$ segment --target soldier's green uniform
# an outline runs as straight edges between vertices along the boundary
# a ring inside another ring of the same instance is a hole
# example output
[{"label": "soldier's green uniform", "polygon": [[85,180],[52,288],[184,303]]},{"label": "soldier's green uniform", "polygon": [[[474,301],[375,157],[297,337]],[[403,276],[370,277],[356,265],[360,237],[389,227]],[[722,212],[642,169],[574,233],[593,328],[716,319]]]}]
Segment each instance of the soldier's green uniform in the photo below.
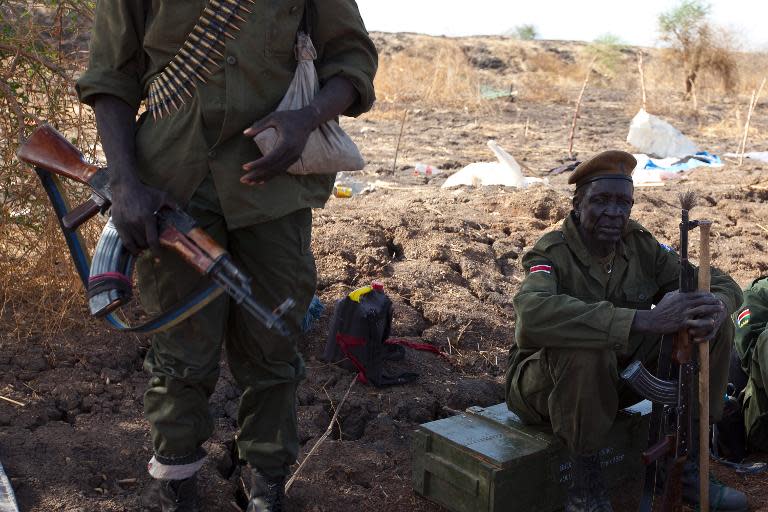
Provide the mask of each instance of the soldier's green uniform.
[{"label": "soldier's green uniform", "polygon": [[743,407],[748,447],[752,450],[768,452],[768,328],[768,277],[761,277],[753,282],[744,292],[744,302],[733,316],[736,324],[735,346],[743,367],[749,378],[744,393]]},{"label": "soldier's green uniform", "polygon": [[[311,176],[280,175],[262,186],[250,187],[239,182],[243,164],[261,157],[256,144],[241,132],[274,110],[287,90],[296,67],[293,47],[304,9],[305,0],[276,0],[268,2],[243,3],[250,9],[234,40],[227,39],[224,55],[205,83],[198,81],[192,96],[179,111],[155,120],[145,112],[139,119],[136,140],[138,168],[142,182],[170,193],[215,238],[252,277],[255,298],[272,309],[289,296],[297,301],[286,321],[293,334],[300,332],[300,322],[315,290],[316,272],[310,248],[311,208],[323,206],[329,196],[335,175]],[[224,340],[230,367],[243,392],[238,418],[241,430],[238,443],[241,457],[268,476],[285,476],[297,453],[295,389],[306,372],[294,338],[283,338],[266,329],[226,298],[220,298],[188,321],[155,337],[145,363],[152,376],[145,398],[145,412],[151,424],[155,455],[149,471],[157,478],[186,479],[203,464],[200,446],[214,429],[207,402],[217,380],[221,345]],[[204,0],[126,0],[97,2],[88,69],[76,84],[82,102],[92,104],[98,94],[114,95],[138,109],[152,80],[175,55],[207,4]],[[335,76],[345,76],[357,90],[359,100],[344,114],[353,116],[369,110],[374,100],[373,81],[378,57],[353,0],[312,0],[311,34],[318,53],[316,65],[321,84]],[[165,250],[158,261],[143,256],[137,265],[141,298],[150,313],[169,307],[197,285],[201,278],[175,256]]]},{"label": "soldier's green uniform", "polygon": [[[649,309],[666,293],[678,289],[679,257],[669,248],[661,244],[637,222],[630,221],[618,246],[610,272],[606,266],[590,255],[578,232],[574,219],[569,215],[560,229],[544,235],[521,261],[527,276],[514,300],[517,316],[515,345],[512,349],[506,379],[507,404],[527,422],[551,422],[554,431],[568,446],[573,453],[593,452],[599,449],[620,408],[640,400],[619,378],[619,372],[632,361],[638,359],[653,372],[656,367],[660,336],[631,333],[631,326],[637,309]],[[722,397],[726,386],[733,324],[726,320],[711,345],[711,414],[718,419],[722,411]],[[731,312],[741,303],[741,290],[731,278],[713,269],[711,290]]]}]

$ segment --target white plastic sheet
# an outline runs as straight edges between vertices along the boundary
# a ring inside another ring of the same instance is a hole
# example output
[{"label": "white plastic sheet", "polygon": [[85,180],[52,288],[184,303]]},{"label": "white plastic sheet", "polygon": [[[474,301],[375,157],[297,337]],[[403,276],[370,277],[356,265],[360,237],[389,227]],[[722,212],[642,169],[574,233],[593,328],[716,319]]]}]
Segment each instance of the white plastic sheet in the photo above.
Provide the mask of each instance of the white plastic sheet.
[{"label": "white plastic sheet", "polygon": [[[768,151],[764,151],[762,152],[746,152],[743,157],[768,163]],[[737,153],[725,153],[724,156],[731,158],[739,158],[741,154]]]}]

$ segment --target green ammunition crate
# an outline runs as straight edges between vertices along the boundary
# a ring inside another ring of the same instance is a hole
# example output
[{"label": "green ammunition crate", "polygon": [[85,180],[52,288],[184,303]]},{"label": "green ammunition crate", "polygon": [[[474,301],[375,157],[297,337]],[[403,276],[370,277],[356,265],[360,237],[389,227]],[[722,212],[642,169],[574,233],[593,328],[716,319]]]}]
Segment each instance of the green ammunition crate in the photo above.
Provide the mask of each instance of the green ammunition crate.
[{"label": "green ammunition crate", "polygon": [[[416,492],[454,512],[547,512],[563,509],[565,484],[570,477],[570,464],[565,447],[548,428],[527,426],[503,403],[488,408],[472,407],[462,414],[421,425],[414,434],[412,445],[413,455],[413,484]],[[646,447],[651,404],[645,401],[620,412],[600,454],[604,477],[610,488],[629,478],[639,479],[643,475],[639,453]]]}]

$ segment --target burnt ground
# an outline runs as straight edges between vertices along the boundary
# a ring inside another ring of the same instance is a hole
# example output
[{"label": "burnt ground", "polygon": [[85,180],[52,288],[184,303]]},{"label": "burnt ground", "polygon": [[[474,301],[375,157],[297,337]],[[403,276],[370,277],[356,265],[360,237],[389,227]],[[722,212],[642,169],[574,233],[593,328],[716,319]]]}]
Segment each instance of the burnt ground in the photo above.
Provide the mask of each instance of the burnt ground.
[{"label": "burnt ground", "polygon": [[[572,104],[497,100],[478,110],[426,108],[409,111],[396,168],[392,169],[401,117],[385,110],[342,123],[359,143],[370,164],[356,178],[376,185],[375,191],[347,199],[331,199],[326,209],[315,212],[313,247],[319,270],[318,294],[327,309],[300,343],[310,374],[299,390],[300,461],[319,439],[354,375],[320,359],[335,299],[375,278],[382,281],[395,304],[394,335],[437,345],[450,354],[445,359],[412,350],[396,369],[421,373],[417,383],[383,390],[355,384],[340,412],[338,424],[302,470],[288,496],[287,510],[328,511],[346,510],[435,511],[442,509],[415,495],[411,486],[410,439],[418,424],[451,415],[472,405],[493,405],[503,400],[502,380],[516,320],[511,301],[521,279],[520,256],[568,214],[570,199],[566,175],[551,176],[549,185],[520,190],[499,187],[440,190],[444,177],[412,177],[410,169],[415,162],[426,162],[451,171],[476,160],[493,160],[484,143],[492,138],[518,158],[530,175],[542,176],[564,161]],[[142,417],[141,398],[147,378],[141,367],[148,340],[114,333],[96,322],[83,321],[51,335],[18,326],[24,314],[4,309],[0,339],[0,395],[26,404],[22,407],[0,400],[0,458],[15,488],[22,511],[139,511],[138,497],[150,481],[144,467],[150,456],[148,427]],[[713,262],[743,285],[768,271],[768,167],[748,160],[741,168],[729,161],[723,169],[698,169],[664,187],[638,189],[633,216],[665,243],[677,245],[677,193],[684,188],[696,191],[700,199],[694,216],[713,220]],[[204,510],[238,510],[238,473],[228,452],[236,429],[237,390],[225,369],[210,406],[217,420],[217,432],[207,445],[210,456],[201,480]],[[624,141],[633,109],[625,91],[602,87],[592,89],[584,105],[575,147],[581,157],[606,148],[630,149]],[[696,117],[682,114],[673,122],[706,149],[716,153],[735,150],[733,142],[701,127],[717,121],[725,106],[714,104],[702,107]],[[748,493],[752,510],[768,510],[768,475],[743,477],[716,465],[718,476]],[[617,493],[618,510],[634,510],[630,487]],[[86,317],[83,300],[69,314]]]}]

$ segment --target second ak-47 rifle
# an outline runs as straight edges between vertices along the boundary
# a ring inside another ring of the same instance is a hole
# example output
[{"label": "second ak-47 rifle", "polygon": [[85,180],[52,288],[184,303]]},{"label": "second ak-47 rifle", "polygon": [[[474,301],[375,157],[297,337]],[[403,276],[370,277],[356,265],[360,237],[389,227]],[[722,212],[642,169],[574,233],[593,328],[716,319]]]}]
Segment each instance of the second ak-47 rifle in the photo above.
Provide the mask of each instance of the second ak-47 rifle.
[{"label": "second ak-47 rifle", "polygon": [[[622,376],[634,391],[654,403],[649,430],[649,448],[641,455],[646,468],[645,482],[639,510],[643,512],[652,511],[659,463],[667,462],[666,473],[660,510],[664,512],[679,512],[682,508],[682,473],[692,443],[692,416],[694,381],[698,369],[687,328],[683,328],[671,337],[664,336],[658,362],[658,376],[654,376],[636,360],[622,372]],[[688,212],[694,207],[695,199],[693,193],[681,194],[680,253],[680,265],[679,288],[680,292],[696,291],[695,270],[688,258],[688,232],[709,221],[690,221]],[[673,378],[673,366],[677,366],[677,380]]]},{"label": "second ak-47 rifle", "polygon": [[[227,293],[239,304],[266,326],[286,336],[289,332],[281,316],[295,305],[293,299],[288,298],[272,312],[253,299],[249,277],[234,264],[226,251],[195,223],[194,219],[181,209],[164,207],[157,212],[160,245],[176,252],[194,269],[212,280],[213,285],[195,294],[176,308],[137,327],[127,327],[120,321],[112,318],[112,312],[131,300],[131,277],[133,258],[123,245],[111,220],[104,227],[90,265],[76,230],[83,223],[97,213],[106,211],[111,204],[108,169],[100,168],[86,162],[81,152],[50,125],[40,125],[20,147],[17,153],[20,160],[33,166],[41,180],[54,207],[77,270],[88,292],[90,312],[95,316],[108,318],[116,327],[146,333],[162,330],[189,316],[223,292]],[[91,199],[70,211],[65,197],[61,192],[56,176],[62,176],[87,185],[92,189]]]}]

